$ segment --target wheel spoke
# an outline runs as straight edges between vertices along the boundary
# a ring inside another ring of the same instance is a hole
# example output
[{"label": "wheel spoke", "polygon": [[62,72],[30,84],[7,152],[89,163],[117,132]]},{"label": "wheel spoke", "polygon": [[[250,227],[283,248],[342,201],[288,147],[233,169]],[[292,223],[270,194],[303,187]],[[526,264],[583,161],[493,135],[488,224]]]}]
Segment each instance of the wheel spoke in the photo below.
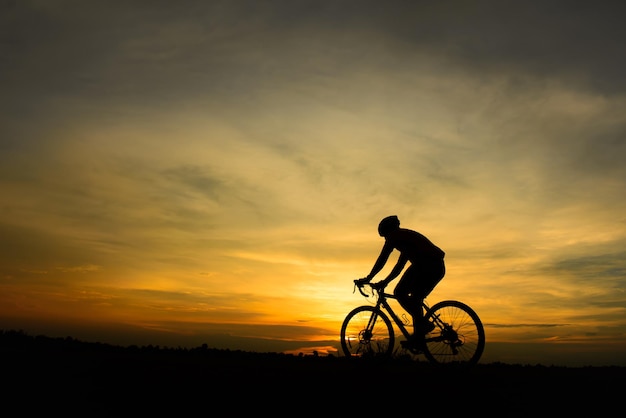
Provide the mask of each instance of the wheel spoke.
[{"label": "wheel spoke", "polygon": [[442,301],[432,307],[426,315],[431,318],[435,318],[438,325],[427,337],[425,356],[433,363],[448,364],[474,364],[478,362],[484,349],[485,337],[483,325],[476,313],[469,306],[457,301]]},{"label": "wheel spoke", "polygon": [[393,349],[394,339],[394,335],[391,323],[387,316],[373,307],[369,306],[363,306],[355,309],[347,315],[341,329],[341,343],[344,354],[349,357],[354,357],[377,356],[381,355],[390,356]]}]

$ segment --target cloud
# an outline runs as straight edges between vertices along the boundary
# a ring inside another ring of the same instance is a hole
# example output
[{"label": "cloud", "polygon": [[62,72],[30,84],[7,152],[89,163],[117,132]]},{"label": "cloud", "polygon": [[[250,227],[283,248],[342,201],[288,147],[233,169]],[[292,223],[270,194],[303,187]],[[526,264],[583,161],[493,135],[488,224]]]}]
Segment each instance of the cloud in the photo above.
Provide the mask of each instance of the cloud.
[{"label": "cloud", "polygon": [[81,266],[62,267],[58,267],[57,269],[63,272],[68,273],[83,273],[94,272],[100,270],[101,267],[96,265],[79,265]]},{"label": "cloud", "polygon": [[[388,2],[135,2],[46,3],[27,1],[1,5],[0,24],[4,29],[0,108],[0,189],[6,199],[0,207],[4,284],[32,283],[29,295],[84,295],[83,306],[99,310],[97,294],[133,313],[203,315],[212,309],[201,300],[211,300],[229,320],[281,321],[281,315],[315,321],[330,312],[339,316],[350,302],[350,276],[367,273],[382,242],[374,230],[379,219],[394,212],[405,226],[423,231],[446,251],[449,273],[440,289],[472,302],[492,324],[520,323],[556,324],[613,323],[623,304],[624,181],[624,118],[621,4],[591,5],[567,2],[539,4]],[[158,327],[162,318],[141,319]],[[207,293],[218,286],[224,294]],[[280,315],[267,307],[281,306]]]}]

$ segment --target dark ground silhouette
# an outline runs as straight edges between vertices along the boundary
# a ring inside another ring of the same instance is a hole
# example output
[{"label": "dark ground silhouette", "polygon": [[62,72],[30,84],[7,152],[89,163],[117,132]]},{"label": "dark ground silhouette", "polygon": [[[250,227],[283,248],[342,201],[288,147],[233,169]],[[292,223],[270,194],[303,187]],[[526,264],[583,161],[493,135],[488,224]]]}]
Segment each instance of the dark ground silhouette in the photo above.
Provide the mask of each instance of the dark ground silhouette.
[{"label": "dark ground silhouette", "polygon": [[400,358],[359,360],[333,356],[325,357],[221,350],[203,346],[191,349],[144,346],[122,347],[99,343],[82,342],[72,338],[51,338],[43,336],[29,336],[20,331],[0,331],[0,343],[3,408],[21,416],[39,413],[87,417],[215,415],[220,416],[238,416],[258,413],[285,416],[394,414],[416,404],[424,413],[451,416],[485,414],[511,417],[580,415],[590,413],[594,416],[621,410],[623,393],[626,383],[626,367],[548,367],[539,365],[479,364],[469,369],[444,368]]}]

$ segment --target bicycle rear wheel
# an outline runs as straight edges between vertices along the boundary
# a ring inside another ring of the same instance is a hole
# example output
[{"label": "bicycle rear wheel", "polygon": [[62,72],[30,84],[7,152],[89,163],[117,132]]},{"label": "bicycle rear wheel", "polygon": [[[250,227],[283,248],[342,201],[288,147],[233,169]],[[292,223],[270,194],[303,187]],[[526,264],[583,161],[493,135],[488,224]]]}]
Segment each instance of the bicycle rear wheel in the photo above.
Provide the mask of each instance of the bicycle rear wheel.
[{"label": "bicycle rear wheel", "polygon": [[435,324],[435,328],[425,336],[426,340],[424,355],[431,363],[442,364],[474,365],[478,362],[484,350],[485,344],[485,334],[483,325],[476,312],[467,305],[458,301],[449,300],[439,302],[431,307],[425,315],[427,319]]},{"label": "bicycle rear wheel", "polygon": [[361,306],[352,310],[346,317],[342,325],[340,335],[341,341],[341,345],[344,355],[348,357],[358,357],[391,356],[394,346],[395,335],[389,318],[381,311],[372,306]]}]

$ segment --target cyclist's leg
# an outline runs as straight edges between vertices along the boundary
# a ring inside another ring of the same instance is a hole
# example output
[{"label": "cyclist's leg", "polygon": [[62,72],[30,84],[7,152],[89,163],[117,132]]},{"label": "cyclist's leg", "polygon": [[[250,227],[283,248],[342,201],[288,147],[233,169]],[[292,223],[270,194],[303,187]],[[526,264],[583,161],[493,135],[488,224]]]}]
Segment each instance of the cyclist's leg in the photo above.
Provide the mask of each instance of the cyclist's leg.
[{"label": "cyclist's leg", "polygon": [[432,324],[428,323],[424,320],[424,314],[422,308],[422,302],[432,291],[445,275],[445,266],[443,259],[430,261],[425,260],[416,265],[412,265],[407,269],[393,292],[401,306],[411,314],[413,318],[414,336],[422,336],[432,330]]},{"label": "cyclist's leg", "polygon": [[415,265],[411,265],[407,269],[394,289],[394,295],[399,303],[412,317],[414,332],[414,336],[419,335],[417,328],[423,319],[422,301],[424,299],[420,296],[423,290],[419,285],[420,283],[419,272]]},{"label": "cyclist's leg", "polygon": [[[422,281],[423,285],[421,293],[422,297],[420,301],[420,306],[422,305],[422,301],[427,297],[445,276],[445,264],[443,259],[437,260],[436,259],[423,264],[422,275],[423,280]],[[415,332],[424,335],[433,330],[434,326],[429,320],[422,317],[420,323],[420,327],[419,331],[416,328]]]}]

